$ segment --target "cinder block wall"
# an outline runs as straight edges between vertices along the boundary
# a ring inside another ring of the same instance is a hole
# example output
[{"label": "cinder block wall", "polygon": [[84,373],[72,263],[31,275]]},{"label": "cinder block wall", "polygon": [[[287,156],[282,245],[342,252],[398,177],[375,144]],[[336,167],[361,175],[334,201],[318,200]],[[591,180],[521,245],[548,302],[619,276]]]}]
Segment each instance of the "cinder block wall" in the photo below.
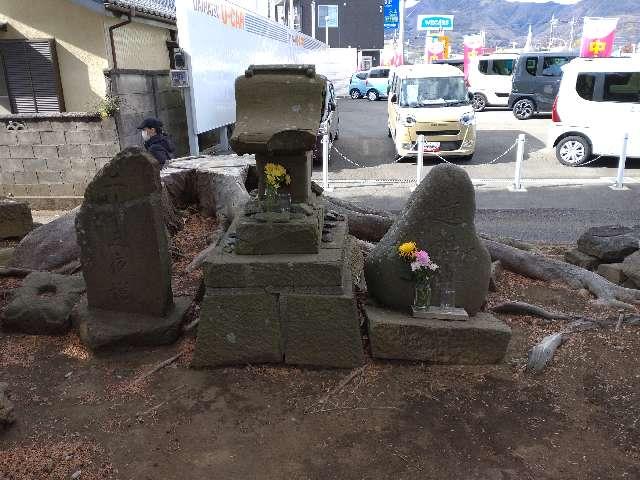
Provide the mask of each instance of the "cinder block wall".
[{"label": "cinder block wall", "polygon": [[12,195],[18,197],[36,197],[59,196],[65,197],[82,196],[87,185],[99,169],[121,150],[115,122],[112,118],[102,120],[95,116],[75,113],[57,114],[16,115],[0,116],[0,195]]},{"label": "cinder block wall", "polygon": [[145,117],[158,117],[164,124],[165,129],[176,145],[176,155],[180,157],[188,154],[188,138],[186,113],[183,92],[179,89],[172,88],[168,71],[117,70],[109,72],[111,94],[120,98],[120,110],[115,116],[120,137],[120,144],[123,149],[129,146],[142,146],[142,140],[139,132],[136,128]]}]

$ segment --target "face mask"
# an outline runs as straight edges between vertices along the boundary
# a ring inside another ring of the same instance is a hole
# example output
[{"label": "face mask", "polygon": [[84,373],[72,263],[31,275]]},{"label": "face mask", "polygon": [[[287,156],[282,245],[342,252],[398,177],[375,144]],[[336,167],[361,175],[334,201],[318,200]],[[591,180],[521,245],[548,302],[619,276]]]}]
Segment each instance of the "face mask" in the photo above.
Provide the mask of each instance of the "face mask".
[{"label": "face mask", "polygon": [[142,130],[141,134],[143,139],[145,142],[149,140],[150,136],[148,132],[146,130]]}]

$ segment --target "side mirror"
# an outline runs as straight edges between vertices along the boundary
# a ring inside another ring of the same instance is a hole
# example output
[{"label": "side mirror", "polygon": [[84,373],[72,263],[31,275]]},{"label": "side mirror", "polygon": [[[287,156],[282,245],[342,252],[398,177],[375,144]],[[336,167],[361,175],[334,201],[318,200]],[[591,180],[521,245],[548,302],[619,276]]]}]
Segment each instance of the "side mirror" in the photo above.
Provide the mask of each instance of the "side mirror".
[{"label": "side mirror", "polygon": [[391,95],[390,99],[391,103],[397,103],[398,99],[397,97],[397,93],[396,95],[395,93]]}]

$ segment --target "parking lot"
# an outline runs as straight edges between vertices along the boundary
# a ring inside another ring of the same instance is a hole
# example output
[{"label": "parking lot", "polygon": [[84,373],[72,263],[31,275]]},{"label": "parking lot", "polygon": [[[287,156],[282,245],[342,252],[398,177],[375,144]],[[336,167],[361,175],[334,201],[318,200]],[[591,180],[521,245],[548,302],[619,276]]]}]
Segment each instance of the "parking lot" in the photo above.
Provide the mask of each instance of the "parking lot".
[{"label": "parking lot", "polygon": [[[561,165],[556,159],[554,151],[545,149],[547,127],[551,121],[549,116],[542,116],[526,121],[518,121],[509,110],[494,109],[477,114],[478,141],[475,155],[472,161],[460,164],[474,180],[508,180],[513,178],[516,155],[515,148],[503,157],[495,160],[513,144],[521,132],[526,135],[525,161],[522,174],[525,180],[547,180],[538,184],[550,185],[583,181],[587,184],[598,182],[602,179],[616,177],[618,158],[602,158],[587,166],[574,168]],[[387,134],[387,101],[371,102],[365,99],[357,100],[341,98],[338,107],[340,118],[340,136],[334,147],[349,160],[345,160],[335,149],[331,155],[329,169],[331,179],[340,181],[351,180],[415,180],[415,161],[408,160],[395,163],[395,152],[393,143]],[[633,182],[640,179],[640,162],[629,161],[626,174]],[[425,157],[425,174],[441,160]]]}]

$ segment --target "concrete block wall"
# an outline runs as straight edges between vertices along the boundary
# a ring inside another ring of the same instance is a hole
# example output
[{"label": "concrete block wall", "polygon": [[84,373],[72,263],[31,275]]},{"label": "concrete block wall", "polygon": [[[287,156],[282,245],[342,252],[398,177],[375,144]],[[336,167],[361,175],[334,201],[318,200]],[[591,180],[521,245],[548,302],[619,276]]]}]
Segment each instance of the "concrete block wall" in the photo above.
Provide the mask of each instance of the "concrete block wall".
[{"label": "concrete block wall", "polygon": [[147,117],[157,117],[164,123],[164,128],[176,145],[176,157],[188,155],[188,143],[187,122],[184,97],[182,90],[171,87],[168,71],[117,70],[109,72],[110,84],[110,93],[120,98],[120,110],[115,116],[120,138],[120,144],[123,149],[129,146],[142,146],[142,140],[140,134],[136,127]]},{"label": "concrete block wall", "polygon": [[103,120],[95,116],[80,113],[64,113],[62,114],[48,114],[0,116],[0,196],[12,195],[18,197],[81,197],[88,183],[99,169],[121,150],[115,120],[111,118]]}]

